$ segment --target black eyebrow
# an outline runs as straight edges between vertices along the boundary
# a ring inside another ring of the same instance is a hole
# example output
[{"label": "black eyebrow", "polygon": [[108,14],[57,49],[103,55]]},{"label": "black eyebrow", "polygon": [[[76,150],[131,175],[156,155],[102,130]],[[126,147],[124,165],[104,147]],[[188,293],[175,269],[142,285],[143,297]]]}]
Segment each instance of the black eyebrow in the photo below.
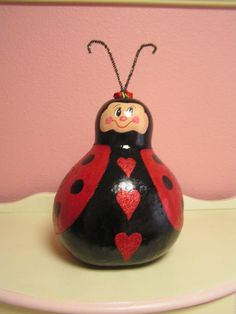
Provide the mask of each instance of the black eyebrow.
[{"label": "black eyebrow", "polygon": [[[135,105],[130,105],[126,110],[131,107],[136,109]],[[113,107],[116,108],[117,106],[121,106],[121,104],[118,104]]]}]

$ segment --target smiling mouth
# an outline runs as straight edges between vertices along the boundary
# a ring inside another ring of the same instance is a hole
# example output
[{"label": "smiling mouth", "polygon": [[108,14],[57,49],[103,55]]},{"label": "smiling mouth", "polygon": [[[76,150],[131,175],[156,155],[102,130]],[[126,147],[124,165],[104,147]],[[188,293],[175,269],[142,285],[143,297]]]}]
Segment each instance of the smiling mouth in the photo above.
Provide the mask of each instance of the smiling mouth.
[{"label": "smiling mouth", "polygon": [[123,126],[120,126],[117,122],[116,120],[113,120],[119,128],[126,128],[129,124],[133,122],[132,120],[127,124]]}]

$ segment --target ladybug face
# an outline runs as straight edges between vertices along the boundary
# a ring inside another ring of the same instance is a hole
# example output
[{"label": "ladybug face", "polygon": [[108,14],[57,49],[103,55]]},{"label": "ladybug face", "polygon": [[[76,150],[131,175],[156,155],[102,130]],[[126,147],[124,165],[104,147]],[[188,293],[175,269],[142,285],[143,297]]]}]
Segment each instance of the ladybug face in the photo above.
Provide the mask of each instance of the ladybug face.
[{"label": "ladybug face", "polygon": [[132,131],[135,131],[143,135],[147,130],[149,123],[149,119],[147,115],[144,110],[143,106],[141,104],[133,102],[125,102],[114,101],[108,105],[107,109],[102,113],[100,120],[100,131],[105,132],[112,130],[119,133],[124,133]]}]

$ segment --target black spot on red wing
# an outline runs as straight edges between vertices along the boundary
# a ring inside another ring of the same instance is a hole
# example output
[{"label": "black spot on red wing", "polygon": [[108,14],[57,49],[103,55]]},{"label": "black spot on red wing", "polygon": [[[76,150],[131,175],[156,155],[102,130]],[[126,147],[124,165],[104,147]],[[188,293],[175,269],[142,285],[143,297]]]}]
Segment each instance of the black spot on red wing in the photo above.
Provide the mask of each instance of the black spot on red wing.
[{"label": "black spot on red wing", "polygon": [[171,190],[173,188],[173,184],[171,180],[166,176],[163,176],[162,178],[163,182],[167,189]]},{"label": "black spot on red wing", "polygon": [[82,159],[81,164],[84,165],[85,165],[91,162],[94,158],[95,157],[94,154],[91,154]]},{"label": "black spot on red wing", "polygon": [[60,202],[56,202],[54,205],[54,213],[55,217],[58,217],[60,213],[61,209],[61,205]]},{"label": "black spot on red wing", "polygon": [[81,192],[83,188],[84,184],[83,180],[76,180],[72,185],[70,191],[72,194],[77,194]]},{"label": "black spot on red wing", "polygon": [[162,164],[162,161],[158,158],[156,154],[153,154],[152,157],[155,162],[158,163]]}]

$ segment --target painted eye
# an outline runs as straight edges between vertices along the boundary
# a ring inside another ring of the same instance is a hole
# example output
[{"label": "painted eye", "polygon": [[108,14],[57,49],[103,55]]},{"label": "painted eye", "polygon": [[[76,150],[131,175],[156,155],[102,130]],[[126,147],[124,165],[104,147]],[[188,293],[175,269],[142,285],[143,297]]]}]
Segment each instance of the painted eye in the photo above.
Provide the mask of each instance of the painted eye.
[{"label": "painted eye", "polygon": [[133,116],[133,109],[134,108],[130,107],[126,110],[125,115],[126,117],[130,117]]},{"label": "painted eye", "polygon": [[121,114],[121,107],[120,107],[116,109],[115,112],[115,116],[119,117]]}]

